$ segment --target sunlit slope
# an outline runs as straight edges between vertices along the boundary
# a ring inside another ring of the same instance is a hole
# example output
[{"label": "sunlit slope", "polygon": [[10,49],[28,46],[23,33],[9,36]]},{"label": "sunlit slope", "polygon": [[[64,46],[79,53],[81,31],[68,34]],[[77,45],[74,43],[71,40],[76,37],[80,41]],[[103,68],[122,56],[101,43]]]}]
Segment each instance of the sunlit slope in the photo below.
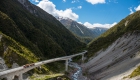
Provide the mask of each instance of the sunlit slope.
[{"label": "sunlit slope", "polygon": [[130,15],[124,19],[122,20],[116,25],[110,29],[106,31],[106,32],[96,39],[95,39],[90,43],[88,48],[89,52],[88,56],[90,56],[94,55],[94,53],[102,49],[105,49],[106,48],[111,44],[117,39],[122,36],[122,35],[126,33],[130,33],[136,30],[140,30],[140,23],[139,25],[140,21],[140,11],[138,11]]}]

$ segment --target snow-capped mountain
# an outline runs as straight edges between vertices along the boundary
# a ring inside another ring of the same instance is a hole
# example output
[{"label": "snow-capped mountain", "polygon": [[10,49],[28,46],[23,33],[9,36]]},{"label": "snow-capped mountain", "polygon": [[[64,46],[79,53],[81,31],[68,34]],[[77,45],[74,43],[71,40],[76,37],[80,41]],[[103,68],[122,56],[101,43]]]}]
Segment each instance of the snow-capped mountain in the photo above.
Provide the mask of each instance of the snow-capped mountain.
[{"label": "snow-capped mountain", "polygon": [[108,28],[99,27],[95,27],[93,28],[89,28],[97,38],[99,36],[108,30]]},{"label": "snow-capped mountain", "polygon": [[61,17],[56,17],[66,28],[76,35],[80,37],[89,37],[94,38],[95,36],[93,32],[91,32],[93,31],[89,29],[83,25],[78,23],[78,22],[72,20],[72,19]]}]

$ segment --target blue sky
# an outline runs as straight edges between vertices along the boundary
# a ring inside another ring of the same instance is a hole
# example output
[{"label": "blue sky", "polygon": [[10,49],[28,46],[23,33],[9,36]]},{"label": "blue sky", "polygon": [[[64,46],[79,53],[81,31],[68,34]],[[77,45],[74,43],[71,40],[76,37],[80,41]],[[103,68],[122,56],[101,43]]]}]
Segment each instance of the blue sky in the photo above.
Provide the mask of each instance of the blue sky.
[{"label": "blue sky", "polygon": [[140,10],[140,0],[28,0],[32,3],[38,6],[47,12],[53,15],[54,16],[67,17],[76,21],[83,24],[89,28],[98,27],[104,27],[109,28],[116,24],[121,20],[127,16],[137,11],[138,10]]}]

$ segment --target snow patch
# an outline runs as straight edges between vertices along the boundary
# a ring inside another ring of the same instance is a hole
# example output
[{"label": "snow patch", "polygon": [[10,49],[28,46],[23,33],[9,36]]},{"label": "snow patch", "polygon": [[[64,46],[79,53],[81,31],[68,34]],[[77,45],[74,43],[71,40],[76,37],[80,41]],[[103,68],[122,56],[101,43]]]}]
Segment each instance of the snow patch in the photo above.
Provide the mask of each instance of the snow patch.
[{"label": "snow patch", "polygon": [[84,33],[76,24],[76,27],[80,30],[83,35]]}]

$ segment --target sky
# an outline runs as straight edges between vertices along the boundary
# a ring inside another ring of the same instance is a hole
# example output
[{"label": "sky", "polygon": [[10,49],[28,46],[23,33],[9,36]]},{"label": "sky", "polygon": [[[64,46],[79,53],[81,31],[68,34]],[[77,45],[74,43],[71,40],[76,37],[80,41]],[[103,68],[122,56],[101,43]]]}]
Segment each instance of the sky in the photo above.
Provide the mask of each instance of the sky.
[{"label": "sky", "polygon": [[84,25],[89,28],[100,27],[110,28],[111,27],[118,23],[124,18],[129,15],[130,15],[139,10],[140,10],[140,0],[28,0],[32,3],[38,6],[47,12],[53,15],[54,16],[62,17],[66,17],[76,21]]}]

